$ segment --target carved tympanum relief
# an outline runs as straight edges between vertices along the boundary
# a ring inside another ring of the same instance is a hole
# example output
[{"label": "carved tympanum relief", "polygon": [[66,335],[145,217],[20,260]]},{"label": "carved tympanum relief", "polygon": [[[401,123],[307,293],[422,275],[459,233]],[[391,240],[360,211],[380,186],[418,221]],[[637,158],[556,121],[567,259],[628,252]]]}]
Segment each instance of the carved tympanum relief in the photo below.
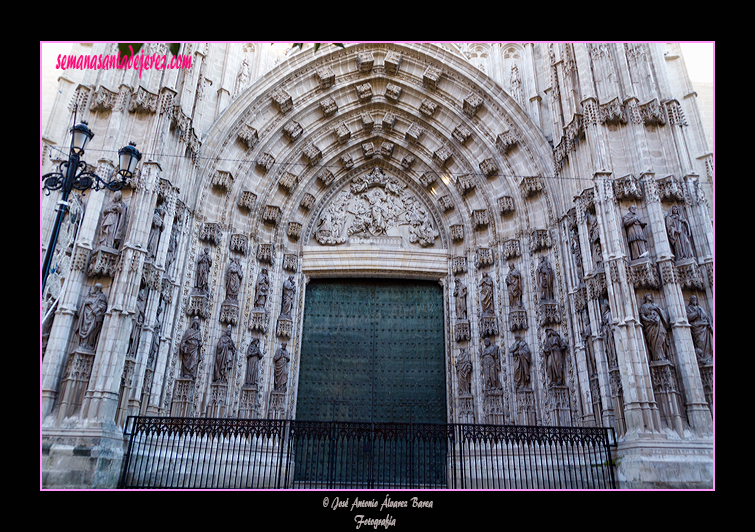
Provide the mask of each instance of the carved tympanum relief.
[{"label": "carved tympanum relief", "polygon": [[314,235],[316,241],[322,245],[337,245],[347,242],[349,238],[395,237],[423,247],[432,246],[439,235],[426,209],[415,196],[406,191],[406,186],[396,179],[385,174],[381,168],[375,167],[369,174],[357,176],[353,179],[349,190],[342,191],[324,208],[319,217]]}]

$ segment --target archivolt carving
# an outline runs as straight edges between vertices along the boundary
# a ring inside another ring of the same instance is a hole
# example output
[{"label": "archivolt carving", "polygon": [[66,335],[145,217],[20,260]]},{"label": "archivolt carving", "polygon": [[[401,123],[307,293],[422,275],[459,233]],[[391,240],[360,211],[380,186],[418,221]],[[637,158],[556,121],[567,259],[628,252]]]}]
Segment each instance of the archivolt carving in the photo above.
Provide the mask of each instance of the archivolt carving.
[{"label": "archivolt carving", "polygon": [[346,242],[349,237],[399,237],[424,247],[431,246],[439,235],[426,209],[417,198],[406,190],[406,186],[396,178],[386,175],[381,168],[375,167],[369,174],[354,176],[349,190],[341,191],[323,210],[318,219],[314,234],[315,239],[322,245],[337,245]]}]

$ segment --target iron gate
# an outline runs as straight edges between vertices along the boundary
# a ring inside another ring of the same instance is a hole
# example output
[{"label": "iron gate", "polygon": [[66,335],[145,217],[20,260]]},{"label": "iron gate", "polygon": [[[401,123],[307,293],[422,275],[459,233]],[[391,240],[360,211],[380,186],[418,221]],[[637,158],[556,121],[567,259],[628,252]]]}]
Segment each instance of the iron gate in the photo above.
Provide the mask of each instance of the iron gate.
[{"label": "iron gate", "polygon": [[372,488],[528,489],[611,489],[616,487],[612,458],[613,433],[611,429],[598,427],[555,427],[451,424],[363,423],[258,419],[129,417],[126,427],[127,450],[120,482],[120,488],[217,489],[355,489]]}]

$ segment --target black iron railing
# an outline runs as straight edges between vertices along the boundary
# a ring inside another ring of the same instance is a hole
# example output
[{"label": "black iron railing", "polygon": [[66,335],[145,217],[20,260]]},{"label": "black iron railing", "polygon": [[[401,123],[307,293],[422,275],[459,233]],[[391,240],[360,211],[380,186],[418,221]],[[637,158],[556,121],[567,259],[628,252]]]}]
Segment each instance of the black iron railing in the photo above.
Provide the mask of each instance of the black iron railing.
[{"label": "black iron railing", "polygon": [[125,430],[128,446],[120,484],[120,488],[336,489],[410,488],[417,489],[611,489],[616,487],[611,454],[613,433],[610,429],[595,427],[560,427],[448,424],[321,422],[292,420],[130,417]]}]

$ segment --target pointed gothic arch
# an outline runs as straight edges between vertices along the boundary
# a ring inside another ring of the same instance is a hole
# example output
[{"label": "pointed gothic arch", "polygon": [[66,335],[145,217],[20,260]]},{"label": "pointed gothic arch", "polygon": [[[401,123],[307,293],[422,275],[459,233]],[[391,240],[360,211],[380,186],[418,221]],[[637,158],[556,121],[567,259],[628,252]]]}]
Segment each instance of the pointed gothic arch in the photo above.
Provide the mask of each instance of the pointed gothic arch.
[{"label": "pointed gothic arch", "polygon": [[[198,214],[221,201],[208,194],[210,188],[218,188],[213,176],[224,172],[232,179],[223,211],[229,225],[240,216],[229,211],[241,194],[252,191],[257,201],[246,226],[259,226],[266,206],[279,207],[283,219],[306,226],[314,212],[298,209],[307,193],[317,201],[331,183],[373,159],[397,170],[427,192],[444,215],[446,226],[466,222],[473,211],[488,209],[490,235],[499,234],[498,199],[506,196],[517,211],[524,212],[522,193],[531,180],[556,202],[560,196],[555,182],[547,177],[552,169],[552,155],[546,140],[506,92],[460,58],[425,45],[370,45],[364,44],[319,55],[301,54],[284,63],[247,90],[220,117],[202,141],[208,162],[199,168],[195,198]],[[287,229],[278,225],[275,232],[268,231],[270,240],[285,241],[278,236]],[[527,224],[518,216],[513,222],[526,225],[517,229],[520,234],[528,230]]]},{"label": "pointed gothic arch", "polygon": [[[482,72],[451,52],[428,45],[361,44],[330,52],[296,54],[243,92],[215,122],[202,140],[205,163],[197,168],[192,208],[199,224],[213,224],[225,235],[241,235],[249,251],[246,298],[254,292],[252,281],[264,267],[270,267],[274,294],[291,272],[301,287],[297,315],[285,337],[295,336],[301,323],[306,282],[311,277],[365,276],[440,279],[445,289],[448,338],[447,359],[452,361],[461,341],[468,340],[473,351],[480,349],[477,338],[503,331],[504,323],[478,321],[459,334],[451,309],[454,275],[466,276],[472,293],[490,269],[495,287],[495,300],[502,304],[505,273],[499,268],[508,258],[518,262],[534,285],[536,258],[527,251],[551,247],[551,240],[536,235],[557,230],[555,221],[563,194],[557,181],[549,178],[553,155],[548,142],[515,100]],[[356,210],[365,206],[366,190],[355,191],[355,183],[375,177],[377,171],[384,179],[371,194],[401,211],[382,229],[355,226]],[[342,227],[338,242],[319,240],[326,210],[339,198],[350,227]],[[481,418],[504,420],[502,404],[491,406],[479,399],[476,407]],[[264,328],[270,350],[275,350],[277,329],[274,307]],[[295,390],[284,405],[277,403],[278,415],[292,415],[295,409]],[[219,265],[233,254],[222,244],[214,252]],[[454,394],[448,393],[450,421],[458,418]],[[295,373],[300,346],[294,340],[291,369]],[[453,391],[455,376],[448,374],[449,392]],[[477,295],[473,293],[469,305],[480,306]],[[216,282],[222,276],[221,266],[216,266]],[[242,323],[238,338],[247,337]],[[257,404],[263,411],[274,406]],[[420,210],[410,213],[409,204]]]}]

